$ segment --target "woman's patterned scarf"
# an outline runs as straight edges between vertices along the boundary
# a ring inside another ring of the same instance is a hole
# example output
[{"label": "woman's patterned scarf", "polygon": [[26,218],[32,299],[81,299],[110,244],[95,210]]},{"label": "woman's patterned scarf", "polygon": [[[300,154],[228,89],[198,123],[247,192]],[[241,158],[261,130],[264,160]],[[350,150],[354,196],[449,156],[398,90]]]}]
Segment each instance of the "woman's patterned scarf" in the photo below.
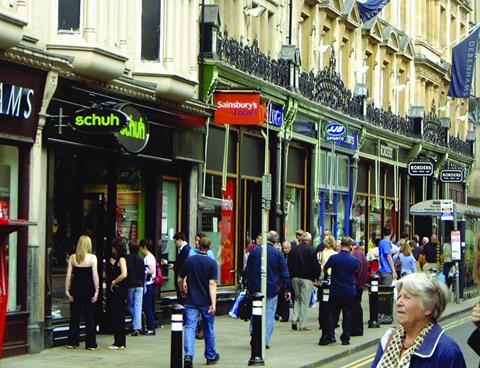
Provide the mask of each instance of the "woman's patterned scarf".
[{"label": "woman's patterned scarf", "polygon": [[402,326],[398,326],[391,341],[387,346],[382,358],[377,368],[406,368],[410,367],[410,361],[413,354],[417,351],[424,341],[425,338],[433,327],[433,323],[429,323],[419,334],[416,338],[412,346],[411,346],[404,350],[403,343],[406,336],[406,332]]}]

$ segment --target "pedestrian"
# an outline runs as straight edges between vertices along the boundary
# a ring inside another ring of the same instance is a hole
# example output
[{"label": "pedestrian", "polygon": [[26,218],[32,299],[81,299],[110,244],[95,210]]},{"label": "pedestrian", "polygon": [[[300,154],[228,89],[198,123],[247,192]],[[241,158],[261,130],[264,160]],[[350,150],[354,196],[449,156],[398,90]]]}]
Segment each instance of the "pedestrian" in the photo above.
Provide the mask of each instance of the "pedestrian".
[{"label": "pedestrian", "polygon": [[71,349],[79,347],[79,327],[81,314],[83,313],[85,324],[85,349],[93,351],[98,350],[98,346],[96,342],[95,313],[95,306],[99,292],[99,280],[97,266],[97,257],[92,253],[92,245],[91,238],[86,235],[81,235],[77,243],[76,252],[69,257],[65,282],[65,293],[70,302],[70,320],[67,344],[67,348]]},{"label": "pedestrian", "polygon": [[368,264],[364,253],[360,246],[360,244],[356,244],[353,249],[352,254],[359,262],[359,267],[355,274],[355,281],[356,291],[354,307],[353,306],[352,326],[350,336],[363,336],[364,328],[363,323],[363,319],[362,298],[365,285],[368,279]]},{"label": "pedestrian", "polygon": [[383,239],[380,240],[379,245],[379,260],[381,280],[380,280],[382,285],[391,286],[393,279],[397,279],[397,275],[396,273],[392,256],[392,243],[390,239],[391,233],[391,229],[389,226],[385,226],[382,232],[383,234]]},{"label": "pedestrian", "polygon": [[216,349],[214,325],[216,308],[216,301],[218,270],[217,263],[206,255],[208,251],[211,243],[207,237],[202,237],[199,242],[199,254],[187,258],[183,266],[180,270],[179,276],[177,280],[178,286],[186,302],[185,317],[184,362],[184,368],[189,368],[193,367],[193,359],[195,355],[195,333],[198,322],[199,315],[202,315],[204,322],[204,334],[205,348],[204,355],[208,365],[217,363],[220,357]]},{"label": "pedestrian", "polygon": [[366,257],[368,264],[368,277],[370,280],[370,277],[374,274],[378,273],[379,269],[379,249],[378,247],[381,239],[378,237],[376,237],[373,242],[371,241],[372,245],[375,245],[367,252]]},{"label": "pedestrian", "polygon": [[[181,232],[177,232],[173,237],[177,248],[177,252],[176,260],[172,263],[174,272],[174,279],[177,280],[184,263],[188,257],[190,253],[191,248],[189,244],[187,243],[185,234]],[[183,299],[179,288],[177,283],[175,281],[175,285],[177,297],[177,303],[183,305],[186,303]]]},{"label": "pedestrian", "polygon": [[292,248],[290,242],[286,241],[285,240],[282,244],[282,251],[284,255],[286,261],[288,260],[288,256],[290,253]]},{"label": "pedestrian", "polygon": [[401,368],[405,367],[426,368],[434,367],[443,368],[466,368],[466,364],[462,353],[456,342],[448,336],[439,324],[438,320],[445,309],[448,299],[448,292],[445,285],[429,275],[419,272],[405,276],[397,282],[398,298],[396,302],[398,327],[389,329],[381,339],[372,367],[379,368]]},{"label": "pedestrian", "polygon": [[423,266],[423,272],[438,272],[437,252],[439,246],[436,234],[432,234],[428,243],[423,246],[423,253],[425,257],[425,263]]},{"label": "pedestrian", "polygon": [[300,244],[301,242],[302,236],[303,236],[305,232],[301,229],[300,229],[296,231],[295,235],[295,239],[290,242],[292,248]]},{"label": "pedestrian", "polygon": [[445,277],[445,281],[448,288],[452,285],[454,278],[453,272],[451,272],[453,264],[452,257],[452,249],[451,247],[450,236],[446,234],[446,238],[442,248],[442,256],[443,272]]},{"label": "pedestrian", "polygon": [[[200,253],[199,243],[200,239],[206,236],[204,233],[197,233],[195,237],[195,247],[190,249],[189,253],[189,257]],[[200,340],[204,338],[203,333],[203,320],[201,314],[199,320],[197,327],[196,332],[195,338]],[[215,260],[215,257],[212,250],[210,248],[207,252],[207,256],[214,260]]]},{"label": "pedestrian", "polygon": [[263,236],[260,232],[260,234],[258,234],[254,242],[252,241],[247,247],[245,251],[246,263],[249,255],[253,249],[258,246],[261,246],[263,241]]},{"label": "pedestrian", "polygon": [[129,242],[129,253],[126,258],[127,266],[127,277],[126,282],[128,290],[128,310],[132,318],[133,330],[130,336],[138,336],[142,329],[142,309],[145,274],[145,269],[144,262],[140,256],[138,255],[140,247],[139,243],[135,239]]},{"label": "pedestrian", "polygon": [[299,245],[292,248],[288,258],[288,267],[290,274],[292,286],[294,293],[294,306],[292,316],[292,329],[300,331],[308,331],[311,329],[307,325],[307,309],[310,303],[313,290],[313,282],[319,278],[321,271],[320,265],[317,260],[316,253],[311,244],[312,238],[310,232],[305,232]]},{"label": "pedestrian", "polygon": [[148,237],[140,241],[140,251],[144,256],[144,266],[145,284],[142,305],[142,309],[146,318],[146,326],[143,327],[141,334],[144,335],[155,335],[155,320],[154,309],[155,301],[154,303],[155,287],[154,280],[156,276],[156,259],[152,252],[152,242]]},{"label": "pedestrian", "polygon": [[350,336],[353,325],[352,321],[356,292],[356,288],[355,275],[360,266],[359,262],[355,257],[350,254],[354,245],[354,241],[348,237],[344,237],[341,241],[341,251],[337,254],[331,256],[325,266],[326,270],[331,269],[331,274],[330,295],[328,304],[329,316],[326,328],[322,330],[322,336],[319,341],[319,345],[327,345],[336,342],[335,335],[335,327],[338,323],[340,312],[342,312],[342,333],[341,337],[342,345],[349,345]]},{"label": "pedestrian", "polygon": [[120,237],[116,237],[112,242],[112,256],[110,259],[111,266],[110,279],[111,302],[112,324],[112,328],[114,335],[114,343],[107,348],[111,350],[126,349],[126,344],[125,317],[126,311],[126,305],[128,290],[126,280],[128,273],[126,259],[126,247],[125,240]]},{"label": "pedestrian", "polygon": [[[272,230],[267,233],[267,284],[266,307],[266,325],[265,344],[268,350],[271,344],[271,338],[274,330],[275,320],[275,314],[279,298],[279,291],[285,286],[285,292],[280,297],[286,300],[290,300],[291,296],[290,292],[291,288],[290,277],[285,259],[281,252],[276,249],[274,245],[278,240],[278,233]],[[261,291],[261,276],[262,254],[262,247],[257,247],[251,253],[248,259],[245,274],[247,282],[247,289],[251,294]]]},{"label": "pedestrian", "polygon": [[[331,270],[325,270],[324,267],[328,260],[333,254],[338,254],[335,250],[336,244],[336,239],[331,235],[325,235],[322,247],[317,247],[317,255],[318,260],[322,270],[324,283],[328,283]],[[319,329],[322,329],[322,325],[324,324],[328,317],[328,311],[321,307],[327,302],[322,302],[323,298],[323,287],[319,287],[318,290],[317,298],[320,302],[319,301],[318,315],[318,319]],[[318,250],[321,249],[319,252]]]},{"label": "pedestrian", "polygon": [[398,259],[401,263],[400,272],[400,276],[403,277],[406,275],[416,272],[416,262],[414,257],[412,253],[412,247],[416,243],[410,239],[403,247],[403,252],[398,253],[395,257],[395,263]]}]

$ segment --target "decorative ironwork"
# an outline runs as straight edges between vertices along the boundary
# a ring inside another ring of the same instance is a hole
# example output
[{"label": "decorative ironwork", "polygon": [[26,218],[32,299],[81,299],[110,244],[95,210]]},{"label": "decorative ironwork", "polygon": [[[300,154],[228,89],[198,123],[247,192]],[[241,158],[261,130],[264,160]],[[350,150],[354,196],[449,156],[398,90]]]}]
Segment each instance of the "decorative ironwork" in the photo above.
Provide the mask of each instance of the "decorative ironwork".
[{"label": "decorative ironwork", "polygon": [[438,146],[447,147],[447,129],[443,127],[440,120],[437,116],[436,111],[435,101],[432,101],[432,107],[430,112],[424,116],[423,133],[423,139]]},{"label": "decorative ironwork", "polygon": [[346,88],[341,78],[340,74],[336,72],[335,52],[331,51],[329,66],[315,74],[311,71],[310,73],[302,72],[299,76],[299,90],[300,94],[309,99],[318,102],[323,105],[342,112],[357,118],[362,118],[363,114],[364,96],[354,96],[351,91]]},{"label": "decorative ironwork", "polygon": [[269,57],[262,53],[259,48],[257,39],[253,40],[252,46],[246,45],[242,42],[228,37],[228,32],[226,29],[221,35],[220,31],[217,35],[216,53],[219,59],[233,66],[242,71],[261,78],[272,83],[286,88],[290,88],[290,66],[287,60],[280,59],[276,60]]},{"label": "decorative ironwork", "polygon": [[469,157],[473,157],[473,147],[472,142],[468,141],[464,141],[454,137],[450,137],[449,143],[450,149],[458,153]]},{"label": "decorative ironwork", "polygon": [[366,120],[372,124],[376,126],[404,136],[413,137],[415,136],[414,129],[413,120],[397,115],[392,112],[390,106],[388,110],[384,110],[383,108],[378,108],[371,104],[367,106],[366,116]]}]

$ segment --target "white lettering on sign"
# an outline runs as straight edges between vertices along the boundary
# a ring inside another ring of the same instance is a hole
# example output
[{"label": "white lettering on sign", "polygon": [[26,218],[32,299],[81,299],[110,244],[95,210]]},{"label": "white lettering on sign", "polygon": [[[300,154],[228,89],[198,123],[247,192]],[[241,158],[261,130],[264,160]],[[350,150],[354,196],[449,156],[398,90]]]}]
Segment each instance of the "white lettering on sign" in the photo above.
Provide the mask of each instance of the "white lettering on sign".
[{"label": "white lettering on sign", "polygon": [[249,103],[251,102],[238,102],[240,101],[232,102],[228,102],[218,101],[217,106],[219,108],[229,108],[236,109],[240,108],[245,109],[257,109],[257,103],[255,102]]},{"label": "white lettering on sign", "polygon": [[32,104],[31,99],[34,94],[34,90],[30,89],[13,85],[7,85],[0,81],[0,115],[4,115],[19,118],[28,119],[32,112]]},{"label": "white lettering on sign", "polygon": [[381,145],[380,148],[380,156],[386,158],[393,159],[394,157],[394,150],[392,147]]}]

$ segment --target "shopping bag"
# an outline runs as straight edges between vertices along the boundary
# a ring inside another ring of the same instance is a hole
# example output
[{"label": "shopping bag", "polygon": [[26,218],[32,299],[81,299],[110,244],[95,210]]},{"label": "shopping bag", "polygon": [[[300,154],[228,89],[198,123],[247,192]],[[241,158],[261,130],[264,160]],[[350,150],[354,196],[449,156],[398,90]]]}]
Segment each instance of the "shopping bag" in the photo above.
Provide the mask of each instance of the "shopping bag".
[{"label": "shopping bag", "polygon": [[393,279],[391,286],[395,287],[393,289],[393,297],[394,303],[397,299],[397,290],[396,286],[397,280],[395,279]]},{"label": "shopping bag", "polygon": [[314,291],[313,289],[310,300],[309,307],[314,307],[317,300],[317,291],[314,287]]}]

